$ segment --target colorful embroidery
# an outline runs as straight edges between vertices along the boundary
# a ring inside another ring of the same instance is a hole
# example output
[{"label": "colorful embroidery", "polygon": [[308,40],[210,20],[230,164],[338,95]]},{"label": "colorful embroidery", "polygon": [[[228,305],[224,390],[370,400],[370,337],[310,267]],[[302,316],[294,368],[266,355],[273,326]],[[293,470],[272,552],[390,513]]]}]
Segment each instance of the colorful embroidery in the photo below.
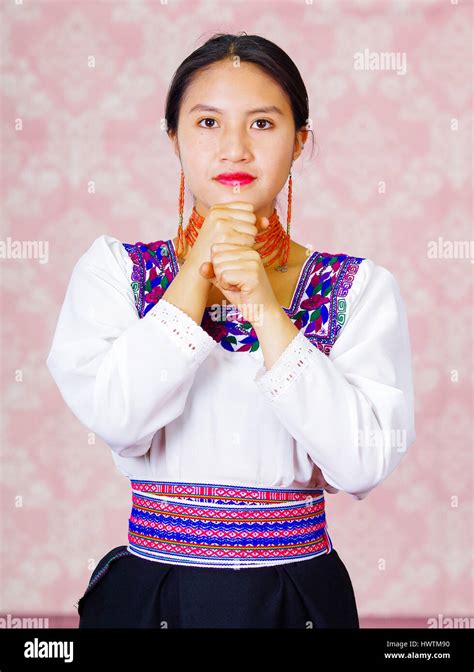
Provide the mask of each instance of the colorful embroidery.
[{"label": "colorful embroidery", "polygon": [[132,494],[132,508],[129,520],[128,550],[139,557],[173,564],[217,567],[240,568],[284,563],[307,559],[331,552],[332,544],[327,528],[325,510],[324,489],[276,489],[234,485],[131,480]]},{"label": "colorful embroidery", "polygon": [[[307,259],[301,272],[290,307],[283,309],[305,336],[325,354],[329,354],[346,320],[346,298],[364,258],[346,255],[315,251]],[[131,282],[138,313],[141,318],[157,303],[179,271],[172,240],[147,243],[123,244],[133,263]],[[245,319],[236,306],[227,305],[224,311],[216,311],[211,307],[206,307],[201,325],[204,330],[226,350],[234,352],[253,352],[260,347],[257,335],[251,323]]]},{"label": "colorful embroidery", "polygon": [[297,311],[291,317],[295,320],[295,324],[300,330],[304,328],[304,333],[313,344],[328,355],[346,321],[346,298],[356,275],[364,258],[357,257],[340,254],[332,255],[325,252],[319,254],[311,271],[311,277]]},{"label": "colorful embroidery", "polygon": [[179,271],[179,267],[175,258],[171,251],[171,241],[158,241],[147,244],[140,242],[134,244],[122,243],[133,263],[131,282],[140,319],[156,304]]}]

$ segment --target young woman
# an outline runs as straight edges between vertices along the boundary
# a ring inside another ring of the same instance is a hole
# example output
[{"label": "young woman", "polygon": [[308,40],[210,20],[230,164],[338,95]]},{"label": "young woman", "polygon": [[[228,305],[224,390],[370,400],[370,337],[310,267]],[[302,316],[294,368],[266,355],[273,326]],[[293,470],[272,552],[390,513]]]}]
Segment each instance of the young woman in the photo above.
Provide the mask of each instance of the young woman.
[{"label": "young woman", "polygon": [[[167,131],[181,165],[180,216],[177,237],[126,244],[106,234],[96,239],[74,267],[47,363],[64,399],[79,420],[109,446],[117,468],[130,479],[133,494],[127,544],[111,549],[99,562],[79,603],[80,627],[183,627],[359,628],[358,614],[351,579],[329,536],[325,513],[325,492],[345,491],[360,501],[393,471],[415,438],[408,322],[398,286],[391,272],[367,258],[309,249],[291,239],[291,168],[308,138],[308,95],[296,65],[280,47],[259,36],[217,34],[184,60],[173,77],[166,104]],[[276,198],[289,178],[286,231],[276,210]],[[184,231],[182,226],[185,176],[195,202]]]}]

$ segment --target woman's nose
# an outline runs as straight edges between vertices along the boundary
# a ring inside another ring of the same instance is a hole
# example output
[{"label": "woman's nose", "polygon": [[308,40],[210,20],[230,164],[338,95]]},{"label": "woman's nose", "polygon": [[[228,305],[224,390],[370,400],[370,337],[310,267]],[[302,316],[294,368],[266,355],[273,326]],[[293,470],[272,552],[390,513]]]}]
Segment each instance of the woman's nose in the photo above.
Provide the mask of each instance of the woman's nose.
[{"label": "woman's nose", "polygon": [[221,137],[220,148],[220,158],[235,162],[250,158],[249,139],[245,134],[245,132],[233,131],[224,132]]}]

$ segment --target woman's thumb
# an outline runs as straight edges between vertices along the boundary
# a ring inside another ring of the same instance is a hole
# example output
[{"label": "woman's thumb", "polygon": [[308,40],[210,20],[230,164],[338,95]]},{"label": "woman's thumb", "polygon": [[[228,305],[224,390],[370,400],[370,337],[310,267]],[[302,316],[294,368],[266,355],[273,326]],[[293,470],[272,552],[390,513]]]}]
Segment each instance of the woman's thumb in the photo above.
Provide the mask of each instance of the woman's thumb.
[{"label": "woman's thumb", "polygon": [[203,277],[209,280],[213,278],[214,277],[214,273],[213,266],[211,262],[203,262],[200,267],[200,272]]}]

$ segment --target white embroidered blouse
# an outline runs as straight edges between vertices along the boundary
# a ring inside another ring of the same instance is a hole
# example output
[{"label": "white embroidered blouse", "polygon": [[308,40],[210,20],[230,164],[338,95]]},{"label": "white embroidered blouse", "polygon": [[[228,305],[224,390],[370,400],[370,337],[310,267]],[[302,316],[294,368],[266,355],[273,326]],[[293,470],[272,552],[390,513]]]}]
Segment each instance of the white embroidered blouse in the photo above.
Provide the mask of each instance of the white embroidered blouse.
[{"label": "white embroidered blouse", "polygon": [[360,500],[392,473],[415,438],[414,405],[409,334],[404,305],[393,273],[368,258],[314,251],[304,263],[290,307],[283,309],[300,330],[268,371],[254,329],[235,306],[227,306],[227,313],[216,315],[211,306],[205,309],[201,325],[162,297],[179,270],[172,238],[151,243],[123,243],[110,235],[99,236],[77,261],[69,283],[46,364],[64,400],[81,423],[105,441],[120,472],[133,479],[291,488],[322,488],[331,493],[343,491]]}]

